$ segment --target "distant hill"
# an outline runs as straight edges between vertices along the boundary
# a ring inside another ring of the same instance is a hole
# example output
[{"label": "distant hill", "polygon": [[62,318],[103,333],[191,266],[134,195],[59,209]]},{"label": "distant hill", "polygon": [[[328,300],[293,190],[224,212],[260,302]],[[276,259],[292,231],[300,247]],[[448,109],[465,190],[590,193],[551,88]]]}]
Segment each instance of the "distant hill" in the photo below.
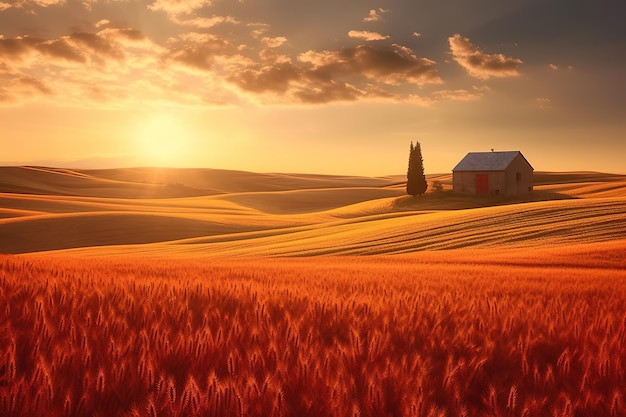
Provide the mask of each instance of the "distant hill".
[{"label": "distant hill", "polygon": [[0,253],[21,253],[62,250],[81,255],[146,254],[182,256],[289,256],[386,254],[459,248],[518,248],[560,246],[585,242],[617,241],[626,237],[626,176],[584,172],[562,173],[538,172],[535,178],[535,192],[519,200],[494,199],[450,194],[451,174],[428,175],[429,183],[440,182],[441,188],[416,199],[406,195],[403,176],[373,177],[267,173],[205,169],[177,169],[139,168],[100,170],[75,170],[41,167],[0,167]]},{"label": "distant hill", "polygon": [[336,188],[359,186],[373,187],[390,186],[399,183],[398,177],[367,177],[300,174],[264,173],[215,169],[151,168],[135,168],[92,170],[75,170],[45,167],[0,167],[0,192],[31,194],[64,195],[116,198],[163,198],[211,195],[223,193],[298,190],[303,189]]}]

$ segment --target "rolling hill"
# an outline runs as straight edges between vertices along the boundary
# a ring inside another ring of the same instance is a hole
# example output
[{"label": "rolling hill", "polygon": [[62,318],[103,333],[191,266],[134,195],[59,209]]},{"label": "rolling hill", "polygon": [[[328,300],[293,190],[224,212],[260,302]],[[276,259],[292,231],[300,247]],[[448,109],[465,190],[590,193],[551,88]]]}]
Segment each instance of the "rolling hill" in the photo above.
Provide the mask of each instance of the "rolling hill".
[{"label": "rolling hill", "polygon": [[441,182],[443,190],[414,199],[405,195],[402,176],[360,177],[299,174],[257,173],[224,170],[135,168],[104,170],[73,170],[39,167],[0,167],[0,253],[27,253],[45,251],[62,251],[88,256],[125,253],[183,256],[296,256],[398,254],[427,250],[496,248],[507,249],[563,246],[586,243],[626,240],[626,176],[587,172],[535,173],[535,192],[522,199],[500,199],[457,196],[449,193],[451,178],[449,174],[431,175],[428,180]]}]

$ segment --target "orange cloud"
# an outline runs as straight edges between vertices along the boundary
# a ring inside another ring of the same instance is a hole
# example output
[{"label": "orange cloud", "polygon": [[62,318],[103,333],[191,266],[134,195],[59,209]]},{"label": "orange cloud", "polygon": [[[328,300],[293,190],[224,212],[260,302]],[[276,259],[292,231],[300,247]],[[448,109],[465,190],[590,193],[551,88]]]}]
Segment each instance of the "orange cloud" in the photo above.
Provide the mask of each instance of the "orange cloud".
[{"label": "orange cloud", "polygon": [[281,46],[287,42],[287,38],[282,36],[280,37],[263,37],[261,40],[262,43],[269,48],[277,48]]},{"label": "orange cloud", "polygon": [[39,6],[44,7],[55,5],[61,5],[66,3],[66,0],[32,0],[29,2]]},{"label": "orange cloud", "polygon": [[486,54],[470,42],[469,38],[464,37],[459,34],[456,34],[448,38],[451,52],[454,60],[460,65],[467,70],[470,75],[482,79],[487,79],[493,77],[510,77],[519,76],[518,69],[519,65],[522,64],[522,60],[515,58],[508,57],[502,54]]},{"label": "orange cloud", "polygon": [[155,0],[153,4],[148,5],[148,9],[154,11],[163,11],[171,15],[188,14],[196,10],[212,4],[212,0]]},{"label": "orange cloud", "polygon": [[379,8],[377,9],[371,9],[369,12],[368,16],[363,19],[364,22],[372,22],[381,21],[382,19],[382,14],[390,11],[387,9]]},{"label": "orange cloud", "polygon": [[[374,100],[406,101],[416,87],[441,83],[434,61],[417,56],[410,48],[398,45],[376,47],[365,45],[335,50],[309,51],[294,56],[282,55],[278,51],[288,40],[282,36],[268,37],[259,33],[252,45],[239,45],[217,35],[199,32],[189,32],[170,38],[162,44],[155,43],[140,31],[131,28],[119,29],[103,24],[103,29],[95,32],[78,32],[52,39],[24,37],[0,38],[0,94],[4,102],[37,97],[43,100],[63,98],[63,103],[84,103],[86,98],[95,104],[108,103],[119,106],[137,99],[144,102],[163,101],[188,104],[213,103],[232,103],[244,99],[267,102],[296,103],[324,103],[337,101]],[[268,28],[255,25],[255,30]],[[408,87],[402,91],[398,86]]]},{"label": "orange cloud", "polygon": [[18,8],[25,8],[34,6],[45,7],[57,5],[64,5],[66,2],[66,0],[17,0],[12,3],[0,2],[0,11],[13,7]]},{"label": "orange cloud", "polygon": [[209,18],[203,17],[193,17],[181,18],[179,14],[174,14],[176,15],[171,16],[171,20],[175,23],[180,25],[193,27],[201,29],[208,29],[223,23],[238,24],[239,22],[234,18],[230,16],[213,16]]},{"label": "orange cloud", "polygon": [[384,40],[389,38],[389,36],[383,35],[376,32],[351,30],[348,33],[348,37],[362,39],[366,41],[371,41]]},{"label": "orange cloud", "polygon": [[474,90],[474,92],[463,89],[458,89],[454,90],[440,90],[433,93],[433,97],[438,100],[470,101],[480,99],[483,95],[480,91]]},{"label": "orange cloud", "polygon": [[251,36],[258,39],[270,29],[270,25],[263,23],[248,23],[247,26],[252,28],[256,28],[251,31]]},{"label": "orange cloud", "polygon": [[[140,85],[147,79],[156,79],[162,68],[158,67],[157,54],[162,53],[162,49],[148,40],[141,32],[133,29],[118,29],[108,28],[96,33],[78,32],[55,39],[44,39],[25,37],[6,39],[0,38],[0,80],[2,101],[19,101],[28,98],[52,96],[63,97],[64,104],[77,103],[86,104],[85,97],[97,101],[107,99],[123,101],[132,95],[134,86]],[[137,97],[144,97],[145,87],[141,86],[141,92],[137,89]],[[142,77],[138,78],[132,74],[136,71],[142,73]]]}]

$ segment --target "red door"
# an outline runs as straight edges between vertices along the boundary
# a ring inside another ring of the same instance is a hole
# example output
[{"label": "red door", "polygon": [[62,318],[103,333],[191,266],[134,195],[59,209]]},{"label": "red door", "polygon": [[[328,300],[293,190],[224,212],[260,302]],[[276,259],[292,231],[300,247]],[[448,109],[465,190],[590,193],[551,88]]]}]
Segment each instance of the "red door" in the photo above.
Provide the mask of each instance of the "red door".
[{"label": "red door", "polygon": [[488,178],[488,174],[476,174],[476,193],[479,194],[488,194],[489,190]]}]

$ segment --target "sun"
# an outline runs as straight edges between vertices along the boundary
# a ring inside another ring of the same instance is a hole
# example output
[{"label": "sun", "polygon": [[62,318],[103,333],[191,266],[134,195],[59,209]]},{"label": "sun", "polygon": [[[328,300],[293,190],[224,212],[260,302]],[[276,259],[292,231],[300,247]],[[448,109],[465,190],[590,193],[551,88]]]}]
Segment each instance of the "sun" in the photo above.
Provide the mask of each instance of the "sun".
[{"label": "sun", "polygon": [[179,166],[184,163],[184,156],[188,151],[190,135],[184,123],[171,115],[163,114],[154,115],[141,122],[137,129],[135,137],[137,149],[140,159],[148,165],[155,166]]}]

